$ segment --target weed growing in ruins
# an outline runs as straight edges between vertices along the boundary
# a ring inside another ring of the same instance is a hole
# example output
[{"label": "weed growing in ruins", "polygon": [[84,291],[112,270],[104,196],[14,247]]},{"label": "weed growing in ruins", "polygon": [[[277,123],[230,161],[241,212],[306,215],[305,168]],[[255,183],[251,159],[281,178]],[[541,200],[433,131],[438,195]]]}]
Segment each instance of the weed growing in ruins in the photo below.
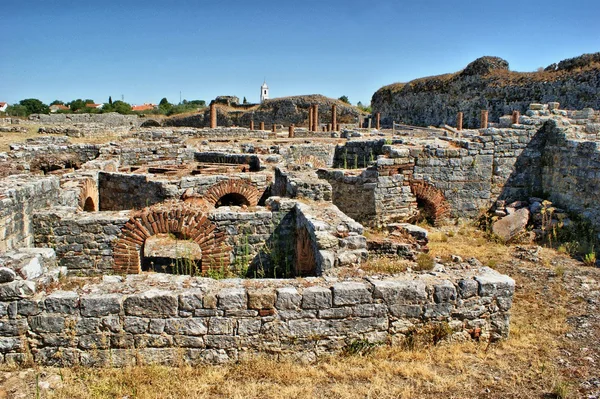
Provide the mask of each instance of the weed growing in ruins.
[{"label": "weed growing in ruins", "polygon": [[569,397],[570,395],[570,389],[569,385],[565,382],[561,380],[557,380],[554,384],[553,388],[552,389],[552,394],[554,398],[559,399],[565,399]]},{"label": "weed growing in ruins", "polygon": [[346,356],[367,356],[373,353],[375,349],[376,349],[378,345],[367,340],[363,339],[358,339],[360,340],[355,340],[351,342],[344,348],[343,353]]},{"label": "weed growing in ruins", "polygon": [[593,246],[591,252],[588,253],[584,255],[583,260],[584,264],[588,266],[595,266],[597,261],[596,254],[593,249]]},{"label": "weed growing in ruins", "polygon": [[417,271],[429,271],[433,269],[435,262],[432,256],[428,254],[424,253],[422,253],[417,256],[417,262],[413,269]]}]

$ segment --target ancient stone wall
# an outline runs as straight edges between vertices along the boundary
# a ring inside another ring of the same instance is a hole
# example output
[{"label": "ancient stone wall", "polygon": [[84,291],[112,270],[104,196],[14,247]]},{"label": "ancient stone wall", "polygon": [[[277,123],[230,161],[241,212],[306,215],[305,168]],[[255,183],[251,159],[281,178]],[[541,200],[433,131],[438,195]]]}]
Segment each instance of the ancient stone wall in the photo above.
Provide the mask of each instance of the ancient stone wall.
[{"label": "ancient stone wall", "polygon": [[187,148],[184,144],[178,143],[171,143],[167,141],[153,141],[129,140],[113,145],[105,145],[100,148],[100,157],[103,159],[118,159],[121,166],[132,166],[141,165],[163,161],[167,161],[170,164],[180,164],[194,160],[195,150],[191,148]]},{"label": "ancient stone wall", "polygon": [[36,123],[53,124],[61,124],[59,125],[72,124],[89,123],[105,125],[107,127],[118,127],[123,126],[138,127],[146,120],[136,115],[124,115],[114,112],[101,114],[33,114],[29,116],[29,120]]},{"label": "ancient stone wall", "polygon": [[275,196],[294,198],[303,198],[318,201],[332,201],[332,188],[330,183],[321,179],[311,170],[290,171],[278,166],[275,170],[275,179],[270,193]]},{"label": "ancient stone wall", "polygon": [[[26,178],[18,175],[4,178],[0,182],[0,252],[20,247],[28,247],[32,245],[34,240],[34,232],[32,222],[33,211],[47,207],[59,205],[62,199],[58,177],[44,177]],[[72,206],[76,206],[74,196]]]},{"label": "ancient stone wall", "polygon": [[452,274],[436,277],[429,275],[408,275],[397,278],[328,282],[321,280],[260,280],[248,288],[240,282],[219,282],[209,279],[182,277],[177,284],[170,283],[158,274],[143,276],[105,276],[103,283],[86,285],[86,291],[56,291],[49,294],[35,293],[35,285],[19,290],[18,281],[0,284],[0,362],[8,364],[33,362],[40,365],[65,366],[116,366],[155,363],[173,365],[181,364],[218,363],[238,360],[250,354],[265,354],[314,361],[319,356],[339,351],[357,341],[383,343],[389,340],[398,342],[421,333],[430,325],[445,333],[438,338],[494,340],[508,335],[509,314],[514,290],[514,280],[483,267],[458,276]]}]

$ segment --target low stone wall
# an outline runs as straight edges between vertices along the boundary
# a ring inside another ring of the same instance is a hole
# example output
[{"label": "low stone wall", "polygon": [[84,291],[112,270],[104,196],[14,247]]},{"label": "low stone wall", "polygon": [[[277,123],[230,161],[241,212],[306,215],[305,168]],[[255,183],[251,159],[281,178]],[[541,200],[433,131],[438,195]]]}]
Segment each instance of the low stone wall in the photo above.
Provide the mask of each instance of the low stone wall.
[{"label": "low stone wall", "polygon": [[509,312],[514,291],[514,280],[486,268],[458,275],[452,274],[435,277],[428,275],[408,275],[393,278],[346,281],[325,281],[320,279],[256,280],[251,286],[239,281],[218,281],[192,277],[165,278],[159,275],[127,276],[123,282],[119,276],[106,276],[103,283],[86,285],[85,291],[57,291],[49,294],[35,293],[35,289],[18,291],[14,282],[0,284],[0,361],[7,364],[34,364],[50,366],[116,366],[155,363],[173,365],[235,361],[252,354],[264,354],[313,361],[322,355],[337,352],[358,341],[375,343],[398,342],[435,328],[442,332],[439,338],[492,340],[507,337],[509,329]]},{"label": "low stone wall", "polygon": [[168,141],[145,141],[137,139],[124,141],[113,145],[105,145],[100,148],[100,159],[118,159],[121,166],[134,166],[163,161],[167,161],[171,164],[180,164],[194,160],[195,150],[187,147],[181,143],[172,143]]},{"label": "low stone wall", "polygon": [[275,170],[275,179],[271,191],[272,195],[277,196],[293,198],[303,198],[318,201],[332,201],[332,186],[326,181],[321,179],[311,170],[290,171],[278,166]]},{"label": "low stone wall", "polygon": [[138,127],[143,123],[145,119],[141,118],[137,115],[124,115],[114,112],[101,114],[33,114],[29,116],[29,120],[33,122],[48,124],[63,124],[88,123],[101,124],[110,127],[128,126],[133,127]]}]

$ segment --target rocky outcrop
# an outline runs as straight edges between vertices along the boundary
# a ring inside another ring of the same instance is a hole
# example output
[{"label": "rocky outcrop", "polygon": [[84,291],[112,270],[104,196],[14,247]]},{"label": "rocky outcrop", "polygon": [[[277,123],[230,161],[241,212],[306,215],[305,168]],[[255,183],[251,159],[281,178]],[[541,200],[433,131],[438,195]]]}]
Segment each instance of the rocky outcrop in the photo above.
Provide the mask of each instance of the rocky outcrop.
[{"label": "rocky outcrop", "polygon": [[514,72],[509,70],[508,62],[496,57],[483,57],[473,62],[460,72],[418,79],[407,83],[398,83],[382,87],[372,97],[373,112],[380,112],[383,126],[390,126],[393,121],[421,126],[448,124],[455,126],[458,112],[464,112],[464,127],[479,128],[480,110],[488,109],[490,122],[497,122],[501,116],[511,114],[514,109],[524,114],[531,102],[559,102],[564,109],[600,108],[600,53],[594,53],[566,60],[551,65],[542,71],[534,72]]},{"label": "rocky outcrop", "polygon": [[[357,108],[341,101],[320,95],[306,95],[302,96],[285,97],[268,100],[261,104],[251,107],[244,105],[237,106],[233,105],[217,105],[217,126],[249,126],[253,120],[257,130],[260,122],[264,122],[267,129],[274,124],[288,126],[292,124],[299,126],[307,126],[309,107],[313,104],[319,104],[319,118],[321,123],[331,123],[331,105],[337,105],[337,123],[356,123],[357,118],[361,111]],[[203,112],[191,115],[177,116],[167,119],[162,123],[166,126],[207,127],[210,123],[210,112],[207,107]]]}]

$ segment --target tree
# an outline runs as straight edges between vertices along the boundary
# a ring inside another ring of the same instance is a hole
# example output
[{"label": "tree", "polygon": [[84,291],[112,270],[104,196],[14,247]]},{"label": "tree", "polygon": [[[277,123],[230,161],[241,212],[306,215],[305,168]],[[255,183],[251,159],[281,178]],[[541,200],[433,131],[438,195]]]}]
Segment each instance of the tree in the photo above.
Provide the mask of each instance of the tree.
[{"label": "tree", "polygon": [[159,107],[161,106],[170,105],[170,104],[167,99],[168,98],[162,98],[159,103]]},{"label": "tree", "polygon": [[113,97],[109,96],[108,103],[110,105],[114,104],[113,103],[112,98]]},{"label": "tree", "polygon": [[9,116],[18,116],[23,117],[28,115],[27,112],[27,108],[24,106],[19,104],[15,104],[15,105],[8,106],[6,110],[6,114]]},{"label": "tree", "polygon": [[72,101],[68,104],[73,112],[76,112],[81,109],[85,108],[86,104],[86,102],[81,99],[77,99]]},{"label": "tree", "polygon": [[247,104],[248,103],[246,98],[244,95],[243,100],[243,104]]},{"label": "tree", "polygon": [[55,105],[64,105],[64,102],[59,100],[55,100],[49,104],[50,106]]},{"label": "tree", "polygon": [[36,113],[49,113],[49,107],[45,104],[40,101],[41,100],[30,98],[32,99],[27,99],[21,100],[19,104],[23,106],[27,109],[27,115],[33,114]]},{"label": "tree", "polygon": [[345,103],[350,104],[350,102],[347,96],[345,95],[344,95],[340,97],[339,100]]},{"label": "tree", "polygon": [[112,106],[112,110],[121,114],[127,114],[131,112],[131,105],[123,101],[118,100],[118,101],[113,102]]}]

